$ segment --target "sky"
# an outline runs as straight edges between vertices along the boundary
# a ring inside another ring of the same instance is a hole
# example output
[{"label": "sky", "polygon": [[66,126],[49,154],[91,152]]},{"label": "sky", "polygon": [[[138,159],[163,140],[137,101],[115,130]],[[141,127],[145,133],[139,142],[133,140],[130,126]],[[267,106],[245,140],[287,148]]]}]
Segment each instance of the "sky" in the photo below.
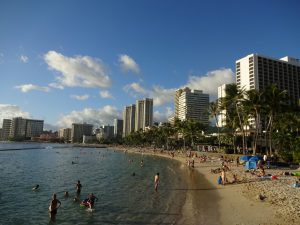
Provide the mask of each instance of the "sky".
[{"label": "sky", "polygon": [[165,0],[87,0],[53,0],[49,1],[31,0],[0,0],[0,120],[18,116],[44,120],[46,129],[54,129],[71,126],[72,122],[87,122],[97,126],[111,124],[114,118],[121,118],[124,106],[134,104],[137,99],[149,97],[154,99],[154,121],[165,121],[174,113],[174,91],[185,86],[208,93],[211,101],[216,99],[218,85],[235,82],[235,61],[252,53],[257,53],[276,58],[280,58],[288,55],[296,58],[300,58],[300,1],[294,0],[247,1],[227,0],[194,1],[180,0],[175,1]]}]

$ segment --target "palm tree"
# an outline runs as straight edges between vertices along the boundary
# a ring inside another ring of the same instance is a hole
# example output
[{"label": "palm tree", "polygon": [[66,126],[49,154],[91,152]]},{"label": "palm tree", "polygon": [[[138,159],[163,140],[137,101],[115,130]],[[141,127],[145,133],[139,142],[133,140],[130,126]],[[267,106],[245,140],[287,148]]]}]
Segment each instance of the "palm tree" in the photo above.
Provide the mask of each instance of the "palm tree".
[{"label": "palm tree", "polygon": [[262,101],[262,96],[263,92],[259,92],[259,91],[255,89],[252,89],[245,92],[246,97],[244,103],[244,104],[247,114],[249,114],[252,119],[253,117],[255,126],[254,138],[253,153],[256,154],[258,137],[261,132],[260,119],[261,115]]},{"label": "palm tree", "polygon": [[221,101],[216,100],[215,102],[211,102],[209,105],[209,109],[208,110],[211,118],[212,116],[215,119],[218,132],[218,147],[220,150],[220,126],[218,118],[219,114],[220,116],[220,111],[219,102]]},{"label": "palm tree", "polygon": [[272,154],[272,144],[273,126],[274,120],[279,113],[283,110],[283,106],[287,105],[286,104],[287,96],[287,90],[279,90],[276,84],[271,84],[271,85],[267,87],[265,94],[266,109],[267,123],[267,127],[266,129],[269,135],[268,134],[269,144],[269,154]]},{"label": "palm tree", "polygon": [[183,143],[183,148],[185,151],[186,144],[187,128],[187,122],[186,120],[182,121],[177,118],[175,120],[174,127],[178,135],[182,135]]},{"label": "palm tree", "polygon": [[228,84],[225,89],[226,94],[224,98],[221,98],[221,109],[222,109],[226,110],[226,127],[228,127],[231,131],[232,129],[233,137],[234,153],[236,150],[235,143],[234,136],[235,138],[236,129],[239,128],[242,133],[243,139],[242,138],[243,144],[243,154],[245,154],[245,132],[244,128],[245,120],[243,116],[242,117],[243,109],[242,104],[244,97],[244,89],[239,90],[236,84]]}]

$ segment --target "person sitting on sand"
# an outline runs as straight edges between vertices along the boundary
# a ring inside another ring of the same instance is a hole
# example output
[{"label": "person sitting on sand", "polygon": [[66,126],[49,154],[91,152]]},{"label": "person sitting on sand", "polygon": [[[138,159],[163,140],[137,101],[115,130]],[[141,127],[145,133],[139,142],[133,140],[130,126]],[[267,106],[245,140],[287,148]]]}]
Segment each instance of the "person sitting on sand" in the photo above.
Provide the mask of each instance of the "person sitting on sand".
[{"label": "person sitting on sand", "polygon": [[294,184],[292,186],[296,188],[300,187],[300,185],[298,180],[296,180]]},{"label": "person sitting on sand", "polygon": [[232,183],[237,183],[238,182],[237,175],[235,174],[233,174],[233,181],[230,183],[234,184]]},{"label": "person sitting on sand", "polygon": [[258,177],[264,177],[265,175],[265,171],[263,167],[260,169],[259,175],[258,173]]}]

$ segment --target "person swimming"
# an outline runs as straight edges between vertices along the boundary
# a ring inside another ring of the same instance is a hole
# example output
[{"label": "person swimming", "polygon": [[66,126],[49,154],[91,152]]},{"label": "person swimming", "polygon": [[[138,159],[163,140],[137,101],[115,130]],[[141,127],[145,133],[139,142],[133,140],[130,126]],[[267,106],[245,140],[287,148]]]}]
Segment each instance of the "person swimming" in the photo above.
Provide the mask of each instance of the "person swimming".
[{"label": "person swimming", "polygon": [[98,201],[98,199],[92,192],[89,196],[87,203],[89,204],[90,209],[94,208],[95,201]]},{"label": "person swimming", "polygon": [[34,191],[38,189],[39,187],[38,183],[36,186],[31,189],[34,190]]}]

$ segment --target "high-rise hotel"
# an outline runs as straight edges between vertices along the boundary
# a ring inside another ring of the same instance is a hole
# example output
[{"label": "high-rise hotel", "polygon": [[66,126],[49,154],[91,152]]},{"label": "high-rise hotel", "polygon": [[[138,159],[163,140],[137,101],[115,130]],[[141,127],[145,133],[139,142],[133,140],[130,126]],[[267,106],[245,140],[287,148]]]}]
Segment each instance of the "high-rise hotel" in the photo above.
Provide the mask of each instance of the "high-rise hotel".
[{"label": "high-rise hotel", "polygon": [[125,137],[129,135],[130,133],[134,131],[135,127],[135,116],[136,106],[137,105],[133,104],[129,106],[125,106],[124,110],[123,111],[123,137]]},{"label": "high-rise hotel", "polygon": [[182,121],[189,119],[191,119],[195,121],[198,121],[205,125],[209,125],[209,115],[207,111],[208,110],[209,102],[209,96],[208,94],[204,94],[202,90],[191,90],[190,88],[186,87],[185,88],[177,90],[175,96],[175,118],[177,118]]},{"label": "high-rise hotel", "polygon": [[287,56],[280,59],[276,59],[269,57],[257,54],[251,54],[236,61],[236,82],[238,88],[243,88],[246,90],[254,89],[259,90],[265,90],[268,85],[275,83],[280,90],[287,90],[291,100],[291,104],[299,104],[300,94],[300,60]]},{"label": "high-rise hotel", "polygon": [[153,99],[147,98],[141,100],[137,100],[136,103],[125,107],[123,111],[123,137],[125,137],[131,133],[131,132],[136,131],[142,130],[145,131],[145,128],[153,125]]},{"label": "high-rise hotel", "polygon": [[43,120],[28,119],[20,117],[14,117],[16,118],[8,119],[3,119],[2,132],[2,138],[3,140],[7,140],[10,138],[24,138],[29,139],[33,137],[38,137],[42,134],[43,130],[44,122]]},{"label": "high-rise hotel", "polygon": [[135,131],[139,131],[141,129],[144,131],[146,127],[152,126],[153,124],[153,99],[147,98],[144,99],[136,101],[135,126]]}]

